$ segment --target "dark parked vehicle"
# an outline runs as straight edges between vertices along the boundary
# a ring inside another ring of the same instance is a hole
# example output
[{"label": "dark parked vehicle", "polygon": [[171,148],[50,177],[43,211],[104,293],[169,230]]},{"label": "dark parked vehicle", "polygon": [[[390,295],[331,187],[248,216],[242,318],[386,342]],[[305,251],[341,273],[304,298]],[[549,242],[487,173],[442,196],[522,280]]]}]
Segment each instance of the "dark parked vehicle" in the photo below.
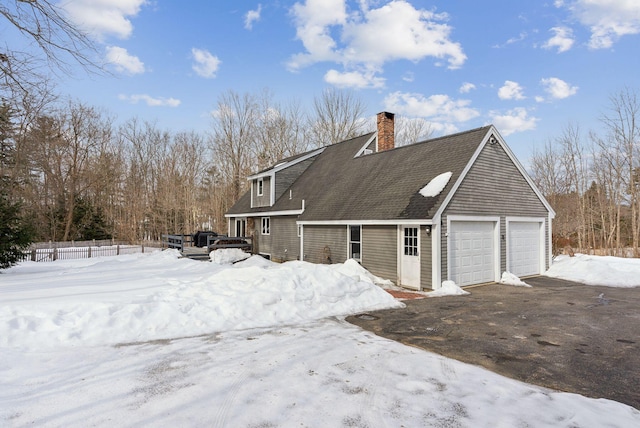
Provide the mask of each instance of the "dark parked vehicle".
[{"label": "dark parked vehicle", "polygon": [[239,248],[244,251],[251,252],[252,246],[250,238],[240,237],[234,237],[220,236],[213,240],[213,241],[208,247],[209,252],[213,251],[217,249],[226,248]]},{"label": "dark parked vehicle", "polygon": [[192,236],[193,242],[193,246],[201,248],[206,247],[208,244],[208,238],[211,237],[216,237],[219,235],[215,232],[211,231],[198,231]]}]

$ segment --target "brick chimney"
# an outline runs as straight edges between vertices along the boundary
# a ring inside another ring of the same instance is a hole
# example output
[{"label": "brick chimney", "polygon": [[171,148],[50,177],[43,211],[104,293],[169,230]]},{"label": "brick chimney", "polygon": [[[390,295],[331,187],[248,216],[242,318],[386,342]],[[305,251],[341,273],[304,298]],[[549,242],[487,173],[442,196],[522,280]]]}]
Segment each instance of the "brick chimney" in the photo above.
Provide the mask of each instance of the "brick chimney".
[{"label": "brick chimney", "polygon": [[394,114],[387,112],[381,112],[377,114],[378,150],[378,152],[389,150],[394,148]]}]

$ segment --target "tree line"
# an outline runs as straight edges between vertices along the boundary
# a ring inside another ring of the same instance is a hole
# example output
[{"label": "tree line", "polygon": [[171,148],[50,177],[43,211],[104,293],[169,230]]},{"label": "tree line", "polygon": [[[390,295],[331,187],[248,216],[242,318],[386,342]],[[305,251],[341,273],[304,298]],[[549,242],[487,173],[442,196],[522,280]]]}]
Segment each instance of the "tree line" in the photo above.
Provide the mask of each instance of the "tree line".
[{"label": "tree line", "polygon": [[[224,214],[248,188],[246,176],[273,165],[277,161],[312,149],[359,135],[371,130],[371,120],[364,120],[365,106],[353,93],[327,89],[315,99],[311,112],[306,112],[295,102],[280,105],[268,90],[258,94],[241,94],[230,90],[220,95],[213,113],[209,132],[188,131],[176,132],[162,129],[155,123],[133,117],[117,125],[115,117],[107,111],[76,101],[58,102],[48,93],[30,93],[20,98],[5,99],[1,105],[2,173],[14,185],[7,191],[12,200],[19,201],[37,241],[60,241],[116,238],[130,241],[155,240],[168,233],[188,234],[204,228],[226,234],[227,228]],[[412,131],[414,141],[430,129],[413,125],[398,131],[405,140]]]},{"label": "tree line", "polygon": [[[189,233],[202,228],[226,232],[224,213],[247,188],[246,176],[289,156],[361,134],[374,128],[374,122],[364,119],[365,105],[353,93],[327,90],[314,99],[310,113],[296,103],[278,104],[268,90],[259,94],[242,94],[229,90],[218,97],[209,132],[203,134],[194,131],[174,132],[162,129],[155,123],[133,117],[118,125],[112,113],[78,101],[59,102],[46,76],[52,71],[66,74],[77,64],[90,73],[106,73],[94,60],[97,50],[92,40],[70,23],[56,4],[47,0],[32,1],[12,0],[0,5],[0,21],[19,34],[33,51],[10,45],[0,46],[0,269],[15,263],[21,249],[33,240],[80,240],[112,237],[132,241],[158,238],[163,233]],[[626,88],[610,97],[608,108],[601,118],[604,132],[589,131],[585,136],[577,124],[567,125],[559,137],[531,156],[531,175],[556,212],[553,235],[555,252],[568,245],[580,251],[604,250],[605,254],[640,256],[640,150],[638,116],[640,106],[637,90]],[[396,118],[396,145],[409,144],[429,137],[433,130],[422,119]]]},{"label": "tree line", "polygon": [[640,257],[640,102],[637,89],[625,88],[611,96],[604,112],[599,119],[603,130],[584,133],[578,124],[568,124],[559,137],[547,143],[543,149],[534,153],[531,160],[532,175],[537,184],[557,213],[553,226],[553,243],[556,254],[566,247],[582,252],[608,255]]},{"label": "tree line", "polygon": [[[208,132],[164,130],[153,122],[132,118],[118,124],[110,112],[76,101],[60,102],[45,85],[36,92],[32,91],[20,97],[3,98],[0,108],[0,167],[3,197],[20,204],[20,210],[36,241],[80,240],[114,238],[132,241],[155,240],[165,233],[192,233],[203,228],[225,233],[227,229],[224,214],[248,188],[246,176],[268,167],[285,158],[373,130],[373,121],[363,119],[366,107],[353,93],[327,89],[315,98],[309,113],[296,102],[279,104],[268,90],[256,94],[227,91],[218,96]],[[606,112],[600,117],[604,131],[583,133],[577,124],[567,124],[560,136],[532,154],[530,167],[534,180],[557,213],[554,223],[553,241],[556,252],[568,245],[579,251],[604,250],[604,254],[639,256],[640,230],[640,150],[638,120],[640,104],[636,90],[626,88],[610,97]],[[432,134],[426,123],[399,118],[397,132],[401,144],[412,143]]]}]

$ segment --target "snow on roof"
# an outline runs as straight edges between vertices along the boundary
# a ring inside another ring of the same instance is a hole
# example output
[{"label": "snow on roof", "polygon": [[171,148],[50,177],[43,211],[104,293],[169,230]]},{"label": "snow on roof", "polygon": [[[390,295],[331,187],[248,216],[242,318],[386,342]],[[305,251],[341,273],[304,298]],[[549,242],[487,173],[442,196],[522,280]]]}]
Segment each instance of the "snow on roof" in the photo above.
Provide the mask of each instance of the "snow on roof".
[{"label": "snow on roof", "polygon": [[449,171],[441,174],[432,179],[429,183],[420,190],[420,194],[425,197],[434,197],[439,195],[448,183],[453,173]]}]

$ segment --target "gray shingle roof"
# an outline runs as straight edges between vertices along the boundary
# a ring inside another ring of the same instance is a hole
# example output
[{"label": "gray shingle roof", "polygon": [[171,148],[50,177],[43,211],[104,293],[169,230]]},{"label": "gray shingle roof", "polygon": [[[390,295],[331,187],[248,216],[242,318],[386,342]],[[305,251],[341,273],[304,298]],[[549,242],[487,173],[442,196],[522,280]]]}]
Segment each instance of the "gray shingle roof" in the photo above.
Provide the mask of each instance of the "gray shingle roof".
[{"label": "gray shingle roof", "polygon": [[[305,199],[305,212],[299,217],[299,221],[321,221],[429,219],[438,209],[489,130],[488,126],[464,132],[390,150],[353,158],[357,152],[373,134],[368,134],[327,147],[289,189],[292,196],[290,200],[288,190],[272,207],[250,209],[250,200],[245,194],[228,213],[260,212],[299,209]],[[426,198],[419,194],[420,190],[435,177],[450,170],[452,176],[444,190],[438,196]]]}]

